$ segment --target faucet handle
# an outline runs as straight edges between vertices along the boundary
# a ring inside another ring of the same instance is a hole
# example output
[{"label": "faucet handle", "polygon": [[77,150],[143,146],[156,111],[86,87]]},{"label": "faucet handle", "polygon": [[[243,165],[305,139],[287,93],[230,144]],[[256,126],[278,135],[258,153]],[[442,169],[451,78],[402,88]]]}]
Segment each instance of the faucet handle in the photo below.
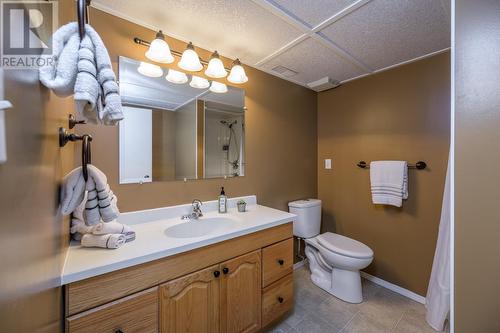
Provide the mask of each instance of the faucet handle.
[{"label": "faucet handle", "polygon": [[203,205],[202,201],[198,199],[194,199],[192,203],[193,206],[197,208],[199,208],[199,206]]}]

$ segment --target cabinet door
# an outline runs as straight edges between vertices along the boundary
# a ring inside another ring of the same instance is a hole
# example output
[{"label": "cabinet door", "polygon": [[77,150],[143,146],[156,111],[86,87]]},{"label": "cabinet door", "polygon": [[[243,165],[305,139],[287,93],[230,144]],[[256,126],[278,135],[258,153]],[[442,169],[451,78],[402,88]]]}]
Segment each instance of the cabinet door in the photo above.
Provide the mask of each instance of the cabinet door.
[{"label": "cabinet door", "polygon": [[257,332],[261,326],[261,259],[260,250],[223,262],[221,266],[223,272],[221,282],[221,333]]},{"label": "cabinet door", "polygon": [[220,291],[219,287],[220,271],[219,264],[166,283],[160,286],[160,325],[162,333],[215,333],[219,332],[219,323]]}]

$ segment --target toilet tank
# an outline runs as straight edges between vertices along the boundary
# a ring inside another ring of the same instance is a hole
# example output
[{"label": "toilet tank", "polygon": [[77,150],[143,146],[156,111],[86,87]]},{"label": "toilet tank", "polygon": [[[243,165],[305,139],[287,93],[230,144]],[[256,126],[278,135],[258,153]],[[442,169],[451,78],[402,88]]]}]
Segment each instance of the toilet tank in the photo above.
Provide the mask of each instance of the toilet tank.
[{"label": "toilet tank", "polygon": [[315,199],[307,199],[290,202],[288,205],[289,207],[289,212],[297,215],[296,219],[293,223],[293,232],[294,236],[302,238],[310,238],[315,236],[320,233],[321,220],[321,200]]}]

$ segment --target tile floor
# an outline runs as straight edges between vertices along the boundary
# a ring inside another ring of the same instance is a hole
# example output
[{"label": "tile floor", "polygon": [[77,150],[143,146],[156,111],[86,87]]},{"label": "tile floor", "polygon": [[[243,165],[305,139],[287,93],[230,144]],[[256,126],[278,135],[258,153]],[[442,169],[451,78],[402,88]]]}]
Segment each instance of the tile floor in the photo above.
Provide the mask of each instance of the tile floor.
[{"label": "tile floor", "polygon": [[346,333],[350,332],[363,333],[396,332],[401,333],[436,333],[425,321],[425,309],[423,305],[375,284],[363,278],[363,288],[364,302],[360,304],[350,304],[340,300],[312,284],[308,267],[305,265],[294,272],[295,292],[295,304],[294,311],[286,317],[279,323],[267,332],[274,333],[325,333],[337,332]]}]

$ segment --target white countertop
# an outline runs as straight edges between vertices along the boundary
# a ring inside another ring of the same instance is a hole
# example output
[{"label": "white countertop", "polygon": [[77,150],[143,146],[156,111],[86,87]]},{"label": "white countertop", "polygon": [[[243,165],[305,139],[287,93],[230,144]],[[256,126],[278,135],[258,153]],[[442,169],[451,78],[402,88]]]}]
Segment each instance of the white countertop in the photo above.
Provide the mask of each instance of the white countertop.
[{"label": "white countertop", "polygon": [[[136,239],[117,249],[85,248],[80,246],[79,242],[72,242],[68,250],[61,278],[62,285],[74,282],[143,263],[170,256],[223,241],[269,228],[293,221],[296,215],[257,204],[255,195],[239,198],[228,199],[228,212],[222,215],[217,212],[217,201],[205,202],[202,207],[203,215],[198,222],[181,220],[180,216],[188,213],[192,209],[190,204],[126,213],[120,214],[119,222],[130,225],[136,233]],[[204,219],[219,217],[235,219],[237,222],[221,231],[199,237],[189,238],[175,238],[165,235],[165,229],[181,223],[202,223]],[[247,211],[243,213],[237,212],[236,201],[243,198],[247,203]]]}]

